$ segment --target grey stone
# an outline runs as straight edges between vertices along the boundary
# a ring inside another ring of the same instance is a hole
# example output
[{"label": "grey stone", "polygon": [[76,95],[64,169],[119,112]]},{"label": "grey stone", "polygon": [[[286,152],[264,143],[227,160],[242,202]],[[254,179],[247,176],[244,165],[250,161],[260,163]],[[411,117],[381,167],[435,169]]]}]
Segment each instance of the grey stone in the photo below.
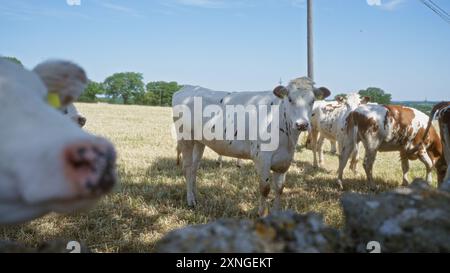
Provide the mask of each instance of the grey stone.
[{"label": "grey stone", "polygon": [[219,220],[208,224],[202,225],[192,226],[174,231],[165,236],[158,244],[156,248],[157,252],[170,253],[243,253],[286,252],[306,252],[310,253],[321,252],[336,252],[339,238],[339,234],[336,230],[326,227],[323,223],[321,216],[312,213],[305,215],[299,215],[292,212],[275,213],[267,218],[259,219],[254,221],[242,220]]},{"label": "grey stone", "polygon": [[[355,194],[346,194],[342,200],[345,219],[344,235],[350,240],[353,250],[365,252],[365,245],[372,240],[381,243],[382,252],[450,252],[450,193],[430,187],[426,182],[414,181],[409,188],[400,189],[374,196]],[[368,207],[366,202],[376,202],[380,204],[377,208]]]}]

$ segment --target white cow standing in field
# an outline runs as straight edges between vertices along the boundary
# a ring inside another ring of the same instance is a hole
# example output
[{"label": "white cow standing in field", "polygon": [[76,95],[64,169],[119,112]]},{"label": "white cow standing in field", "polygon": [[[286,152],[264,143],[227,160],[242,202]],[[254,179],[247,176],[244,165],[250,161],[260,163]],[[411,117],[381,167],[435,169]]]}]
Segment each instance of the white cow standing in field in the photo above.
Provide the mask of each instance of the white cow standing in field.
[{"label": "white cow standing in field", "polygon": [[[323,163],[323,148],[324,138],[329,139],[332,143],[337,141],[339,154],[341,153],[342,145],[348,135],[345,129],[347,119],[351,112],[360,105],[369,103],[370,98],[368,97],[361,98],[359,94],[353,93],[354,94],[349,94],[345,97],[337,97],[337,101],[328,102],[324,101],[319,101],[315,103],[312,116],[312,122],[311,143],[314,159],[314,167],[321,167]],[[355,149],[352,157],[352,161],[350,167],[355,172],[358,160],[358,149]]]},{"label": "white cow standing in field", "polygon": [[56,110],[47,104],[48,92],[56,93],[60,98],[62,107],[67,106],[80,95],[87,83],[85,72],[78,66],[69,62],[59,61],[46,62],[38,66],[39,73],[28,71],[20,66],[5,60],[0,60],[0,206],[0,224],[18,223],[34,219],[50,212],[69,213],[89,206],[110,190],[116,182],[115,155],[114,147],[106,140],[86,133]]},{"label": "white cow standing in field", "polygon": [[[192,121],[196,118],[191,116],[191,123],[182,125],[182,132],[177,129],[178,139],[178,145],[182,151],[183,167],[187,185],[187,201],[189,206],[195,206],[197,201],[196,194],[196,177],[199,164],[206,145],[220,155],[253,160],[260,178],[259,188],[260,194],[259,214],[264,216],[268,211],[266,200],[270,191],[270,175],[273,171],[273,184],[275,192],[274,210],[278,210],[280,206],[280,200],[283,189],[286,174],[292,162],[300,133],[309,130],[312,107],[316,98],[327,98],[331,92],[325,88],[314,89],[313,83],[308,77],[292,80],[287,87],[279,86],[272,92],[241,92],[237,93],[217,92],[200,87],[186,86],[174,94],[172,104],[174,108],[178,106],[185,106],[193,113],[198,110],[201,114],[210,105],[216,105],[222,109],[222,113],[218,113],[218,118],[223,118],[225,123],[225,117],[220,115],[230,114],[225,111],[230,106],[256,107],[263,106],[279,106],[278,118],[280,127],[273,132],[278,139],[277,148],[271,152],[261,148],[267,141],[258,136],[256,140],[251,140],[249,136],[250,126],[257,126],[257,124],[245,124],[244,132],[238,131],[235,122],[233,132],[223,132],[224,135],[245,135],[245,140],[220,140],[214,139],[208,140],[204,137],[196,138],[194,127],[199,125]],[[194,109],[196,98],[202,98],[202,109]],[[209,119],[204,118],[199,120],[202,129],[208,125]],[[174,120],[176,126],[178,122],[179,113],[174,113]],[[233,114],[231,118],[234,122],[237,117]],[[270,119],[270,115],[266,113],[265,119]]]}]

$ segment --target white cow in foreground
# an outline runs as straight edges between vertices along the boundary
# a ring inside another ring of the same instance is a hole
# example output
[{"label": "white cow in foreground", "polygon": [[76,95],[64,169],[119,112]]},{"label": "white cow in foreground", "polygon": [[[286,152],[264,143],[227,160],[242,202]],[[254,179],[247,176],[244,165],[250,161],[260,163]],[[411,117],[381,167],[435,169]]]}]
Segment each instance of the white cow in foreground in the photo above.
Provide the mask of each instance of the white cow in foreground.
[{"label": "white cow in foreground", "polygon": [[80,67],[68,62],[56,61],[44,63],[38,66],[40,78],[35,72],[28,71],[18,65],[5,60],[0,60],[0,224],[18,223],[34,219],[50,212],[69,213],[89,206],[113,187],[116,182],[115,159],[115,150],[107,140],[86,133],[56,110],[47,104],[48,89],[60,96],[63,108],[69,104],[81,94],[87,82],[85,73]]},{"label": "white cow in foreground", "polygon": [[[314,167],[321,167],[323,163],[323,144],[325,138],[338,143],[338,152],[341,153],[342,145],[348,135],[345,129],[349,115],[354,110],[361,104],[367,104],[371,98],[367,97],[361,98],[357,92],[352,94],[349,94],[345,97],[338,97],[336,101],[327,102],[325,101],[319,101],[315,103],[312,116],[312,122],[311,143],[314,159]],[[355,172],[358,160],[358,149],[355,149],[352,157],[352,161],[350,167]]]},{"label": "white cow in foreground", "polygon": [[[196,110],[201,112],[209,105],[218,105],[226,115],[226,106],[256,106],[265,105],[270,106],[279,105],[279,120],[280,128],[275,133],[279,140],[278,148],[273,151],[266,151],[261,149],[263,142],[259,136],[257,140],[249,140],[249,126],[256,126],[256,124],[246,124],[245,133],[245,140],[208,140],[204,138],[194,141],[194,122],[183,125],[183,132],[177,131],[179,141],[178,145],[181,149],[183,161],[183,169],[187,184],[187,201],[189,206],[196,206],[196,174],[206,145],[220,155],[244,159],[252,159],[260,178],[259,188],[261,196],[260,195],[259,215],[265,215],[268,211],[266,200],[270,191],[270,182],[271,170],[273,174],[273,183],[275,194],[274,210],[278,210],[280,206],[280,198],[283,190],[286,173],[291,165],[300,133],[309,130],[312,107],[316,98],[327,98],[331,92],[325,88],[314,89],[313,82],[308,78],[299,78],[290,82],[287,87],[279,86],[272,92],[241,92],[237,93],[217,92],[200,87],[186,86],[174,94],[172,103],[174,107],[181,105],[188,107],[193,114]],[[202,98],[203,109],[194,109],[195,98]],[[237,131],[236,124],[234,124],[234,136],[243,133]],[[190,134],[190,139],[183,139],[182,133]],[[174,122],[177,123],[179,117],[174,113]],[[209,119],[203,119],[203,128]]]}]

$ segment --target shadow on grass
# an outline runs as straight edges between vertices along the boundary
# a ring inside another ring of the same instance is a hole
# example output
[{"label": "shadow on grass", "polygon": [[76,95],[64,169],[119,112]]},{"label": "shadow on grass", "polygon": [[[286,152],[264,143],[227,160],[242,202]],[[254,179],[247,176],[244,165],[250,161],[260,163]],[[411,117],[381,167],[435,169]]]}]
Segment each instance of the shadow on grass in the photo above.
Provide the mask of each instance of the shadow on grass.
[{"label": "shadow on grass", "polygon": [[[258,177],[251,161],[246,161],[242,168],[238,168],[233,161],[224,161],[221,169],[215,160],[203,158],[198,173],[197,185],[198,189],[197,206],[194,210],[187,207],[185,182],[181,169],[173,158],[159,158],[149,166],[141,166],[136,170],[119,169],[122,182],[120,189],[106,197],[93,210],[69,216],[58,216],[46,217],[24,225],[0,228],[0,239],[22,241],[37,245],[43,241],[59,239],[70,241],[74,240],[83,242],[93,250],[120,252],[152,252],[157,239],[171,230],[185,225],[206,223],[221,218],[257,218],[258,193]],[[300,213],[305,213],[316,208],[326,210],[330,204],[337,208],[343,192],[338,189],[334,173],[324,169],[315,169],[309,161],[296,161],[295,166],[301,171],[289,171],[286,180],[286,189],[282,203],[285,209],[289,209],[291,205]],[[371,191],[364,176],[360,178],[345,179],[346,191],[369,193],[375,193],[392,189],[397,182],[377,180],[378,189]]]},{"label": "shadow on grass", "polygon": [[[233,161],[224,161],[221,169],[215,160],[203,159],[197,174],[198,200],[198,205],[194,212],[210,220],[224,217],[257,217],[256,213],[258,202],[258,177],[251,161],[247,161],[242,168],[237,168]],[[308,161],[296,161],[295,165],[300,171],[289,171],[286,178],[286,192],[282,198],[288,201],[285,203],[298,202],[304,204],[315,204],[319,202],[338,202],[344,193],[351,192],[374,194],[390,190],[397,186],[397,182],[393,180],[386,181],[379,179],[375,180],[376,189],[371,189],[363,174],[351,175],[347,171],[344,181],[344,191],[340,190],[336,181],[337,177],[336,172],[321,168],[316,168]],[[171,199],[182,207],[186,206],[186,191],[184,179],[180,167],[174,172],[175,161],[171,158],[160,158],[147,170],[151,177],[161,177],[157,180],[178,180],[176,189],[171,185],[165,185],[158,191],[167,193],[173,190],[181,192],[173,192],[170,196],[166,195],[163,197]],[[252,210],[243,210],[239,203],[243,200],[249,201],[252,205]],[[155,202],[150,197],[147,202]],[[302,213],[309,211],[305,209]],[[204,183],[205,179],[208,183]]]}]

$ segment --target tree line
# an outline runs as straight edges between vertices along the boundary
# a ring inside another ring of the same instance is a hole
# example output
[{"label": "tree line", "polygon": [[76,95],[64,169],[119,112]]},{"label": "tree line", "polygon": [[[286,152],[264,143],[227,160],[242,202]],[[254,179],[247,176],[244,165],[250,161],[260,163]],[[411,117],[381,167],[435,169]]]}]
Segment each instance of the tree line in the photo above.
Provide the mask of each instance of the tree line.
[{"label": "tree line", "polygon": [[96,102],[101,101],[110,103],[127,104],[132,104],[158,106],[170,106],[171,104],[173,94],[183,87],[176,82],[155,81],[144,84],[142,73],[130,72],[123,72],[121,73],[116,73],[108,77],[102,82],[89,81],[88,85],[85,91],[79,99],[80,102]]}]

